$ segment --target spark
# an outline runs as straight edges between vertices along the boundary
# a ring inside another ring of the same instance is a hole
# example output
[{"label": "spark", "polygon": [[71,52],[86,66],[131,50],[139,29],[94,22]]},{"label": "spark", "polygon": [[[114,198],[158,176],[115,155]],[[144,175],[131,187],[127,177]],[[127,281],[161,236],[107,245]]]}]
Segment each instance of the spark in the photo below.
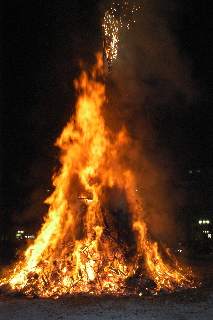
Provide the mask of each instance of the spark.
[{"label": "spark", "polygon": [[[112,68],[112,61],[117,58],[118,53],[119,31],[124,25],[128,29],[130,29],[131,22],[132,18],[132,14],[133,14],[141,7],[136,7],[136,5],[132,5],[132,9],[128,2],[124,2],[123,4],[113,2],[109,10],[105,12],[105,13],[102,25],[103,29],[103,45],[104,55],[108,64],[109,72]],[[135,24],[135,19],[133,21]]]}]

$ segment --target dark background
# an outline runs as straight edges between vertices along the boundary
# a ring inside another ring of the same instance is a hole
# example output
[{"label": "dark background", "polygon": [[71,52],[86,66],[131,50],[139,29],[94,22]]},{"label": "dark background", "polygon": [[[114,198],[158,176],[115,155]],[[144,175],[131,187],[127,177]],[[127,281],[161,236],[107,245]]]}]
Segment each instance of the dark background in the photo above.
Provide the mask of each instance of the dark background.
[{"label": "dark background", "polygon": [[[101,49],[101,13],[99,9],[102,1],[42,1],[23,0],[19,1],[3,1],[1,12],[1,70],[2,91],[1,124],[1,232],[5,238],[19,226],[25,226],[25,213],[28,217],[28,228],[36,231],[42,220],[42,216],[46,209],[42,204],[51,189],[51,177],[54,169],[57,165],[57,150],[54,146],[54,142],[72,113],[75,102],[75,95],[73,87],[73,79],[79,75],[80,70],[78,64],[79,58],[91,65],[94,60],[94,52]],[[178,9],[170,19],[171,29],[174,35],[178,39],[181,53],[187,56],[191,64],[192,76],[197,93],[197,98],[185,109],[180,112],[166,108],[153,122],[157,137],[172,155],[181,181],[188,180],[189,169],[196,173],[198,169],[212,180],[212,36],[212,11],[207,1],[198,1],[187,0],[178,2]],[[203,194],[210,191],[208,184],[208,191],[204,187]],[[38,212],[33,216],[33,207]]]}]

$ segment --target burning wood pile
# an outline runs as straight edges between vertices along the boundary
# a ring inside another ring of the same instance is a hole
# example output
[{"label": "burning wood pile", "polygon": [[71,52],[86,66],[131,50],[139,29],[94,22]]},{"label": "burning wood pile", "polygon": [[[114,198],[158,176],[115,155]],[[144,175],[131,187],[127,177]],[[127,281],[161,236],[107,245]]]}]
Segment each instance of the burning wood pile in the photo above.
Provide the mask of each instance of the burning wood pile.
[{"label": "burning wood pile", "polygon": [[49,210],[44,223],[34,243],[28,248],[14,268],[0,283],[2,292],[20,292],[28,296],[35,296],[44,297],[83,293],[96,294],[130,294],[147,295],[173,291],[177,289],[191,287],[193,283],[189,276],[185,274],[167,249],[161,255],[157,243],[153,242],[148,238],[146,226],[143,220],[143,211],[139,195],[135,192],[137,188],[135,174],[125,163],[124,158],[128,156],[129,149],[133,142],[125,128],[115,134],[108,129],[101,114],[101,110],[106,100],[104,83],[100,80],[104,75],[102,56],[98,54],[96,64],[90,74],[83,70],[79,80],[75,80],[75,87],[79,94],[76,106],[76,114],[70,119],[56,143],[61,151],[60,155],[61,169],[53,177],[54,192],[46,201],[49,205]]}]

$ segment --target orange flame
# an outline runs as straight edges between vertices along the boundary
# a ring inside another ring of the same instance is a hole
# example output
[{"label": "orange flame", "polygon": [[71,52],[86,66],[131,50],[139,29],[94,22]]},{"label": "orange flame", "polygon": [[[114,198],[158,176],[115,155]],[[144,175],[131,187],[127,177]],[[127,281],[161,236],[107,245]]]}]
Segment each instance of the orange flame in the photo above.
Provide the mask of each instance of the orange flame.
[{"label": "orange flame", "polygon": [[125,166],[122,157],[123,152],[133,142],[124,127],[118,134],[114,134],[106,127],[101,111],[106,100],[104,83],[96,78],[103,78],[104,74],[101,54],[97,54],[97,62],[90,75],[83,71],[79,79],[75,81],[75,87],[79,94],[76,106],[76,114],[70,119],[56,143],[61,151],[60,157],[61,169],[53,178],[54,192],[46,201],[50,206],[44,223],[34,243],[25,251],[23,261],[19,261],[7,279],[2,279],[1,284],[9,283],[12,290],[20,290],[28,295],[49,296],[83,292],[99,294],[106,293],[126,294],[131,291],[141,294],[148,292],[156,293],[163,288],[169,291],[177,287],[185,287],[191,284],[178,266],[164,263],[159,253],[157,244],[148,240],[146,227],[141,217],[141,207],[137,204],[134,192],[136,188],[135,184],[134,173]]}]

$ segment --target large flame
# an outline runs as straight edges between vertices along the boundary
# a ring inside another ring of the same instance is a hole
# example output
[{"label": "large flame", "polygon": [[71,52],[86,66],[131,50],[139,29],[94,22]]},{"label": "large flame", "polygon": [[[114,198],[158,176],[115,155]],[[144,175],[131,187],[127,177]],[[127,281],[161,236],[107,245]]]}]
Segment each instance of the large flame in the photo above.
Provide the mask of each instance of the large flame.
[{"label": "large flame", "polygon": [[188,287],[190,282],[174,260],[168,264],[164,263],[158,249],[158,245],[148,240],[146,226],[142,219],[141,205],[139,205],[136,196],[135,173],[124,165],[122,154],[128,149],[132,142],[124,127],[119,133],[114,134],[106,127],[101,112],[106,99],[104,83],[96,79],[103,79],[104,72],[101,54],[97,54],[97,64],[89,75],[84,70],[79,79],[74,82],[79,95],[76,106],[76,113],[70,120],[55,143],[61,150],[60,155],[61,169],[53,178],[54,192],[46,201],[50,206],[44,223],[34,243],[26,250],[22,261],[18,262],[8,278],[2,280],[0,284],[9,283],[11,290],[19,290],[29,295],[48,296],[60,295],[66,293],[107,293],[126,294],[130,292],[141,294],[148,292],[155,293],[162,289],[169,291],[173,290],[177,287]]}]

